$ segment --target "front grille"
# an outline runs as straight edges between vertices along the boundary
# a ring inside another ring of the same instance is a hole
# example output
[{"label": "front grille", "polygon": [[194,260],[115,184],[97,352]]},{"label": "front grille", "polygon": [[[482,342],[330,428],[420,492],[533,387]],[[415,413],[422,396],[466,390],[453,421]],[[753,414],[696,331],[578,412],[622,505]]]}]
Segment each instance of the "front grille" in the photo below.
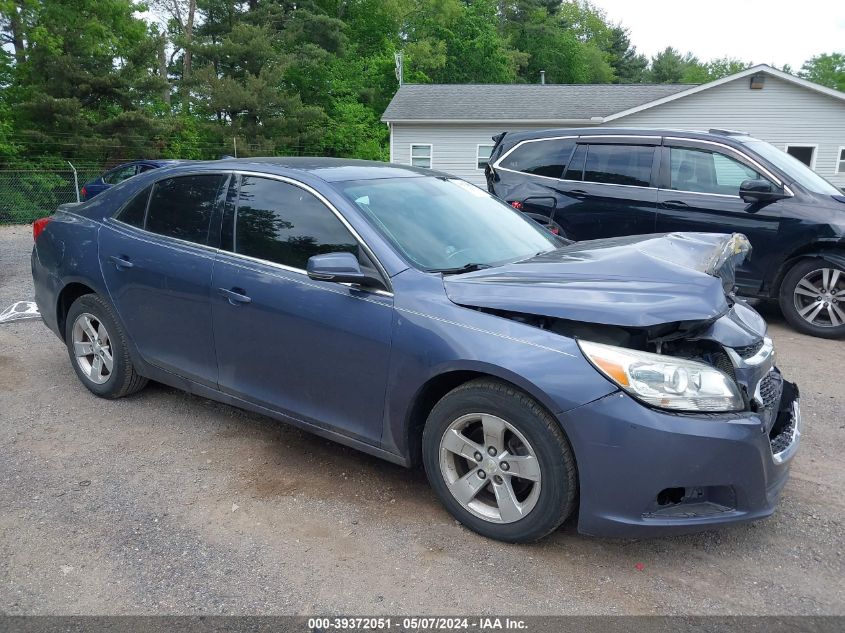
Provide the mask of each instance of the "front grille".
[{"label": "front grille", "polygon": [[746,346],[732,348],[741,358],[746,359],[751,357],[758,353],[764,344],[764,340],[762,339],[754,344]]},{"label": "front grille", "polygon": [[763,408],[769,410],[775,409],[779,404],[783,388],[783,379],[778,371],[771,371],[760,381],[758,389],[759,398]]},{"label": "front grille", "polygon": [[793,440],[794,431],[796,422],[795,417],[789,414],[786,423],[779,427],[774,427],[773,432],[777,429],[777,433],[770,438],[772,453],[776,455],[787,449]]},{"label": "front grille", "polygon": [[711,359],[712,365],[717,369],[721,371],[735,381],[736,379],[734,366],[727,354],[723,351],[721,351],[712,354]]}]

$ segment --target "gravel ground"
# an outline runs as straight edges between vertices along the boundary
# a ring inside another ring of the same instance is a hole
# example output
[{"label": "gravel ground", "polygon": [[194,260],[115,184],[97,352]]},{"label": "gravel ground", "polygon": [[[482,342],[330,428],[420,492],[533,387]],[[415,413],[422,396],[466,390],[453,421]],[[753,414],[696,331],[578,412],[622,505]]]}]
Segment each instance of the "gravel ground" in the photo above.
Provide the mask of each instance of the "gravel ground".
[{"label": "gravel ground", "polygon": [[[512,546],[485,539],[461,527],[438,505],[421,472],[406,470],[258,416],[154,384],[132,398],[111,402],[95,398],[75,378],[62,343],[37,320],[0,325],[0,614],[395,614],[399,613],[624,614],[845,614],[843,535],[845,476],[845,391],[841,388],[844,343],[810,338],[788,330],[776,310],[764,305],[785,374],[801,385],[806,433],[777,513],[767,521],[689,536],[640,541],[596,539],[578,536],[572,521],[538,545]],[[29,262],[30,227],[0,227],[0,308],[32,296]]]}]

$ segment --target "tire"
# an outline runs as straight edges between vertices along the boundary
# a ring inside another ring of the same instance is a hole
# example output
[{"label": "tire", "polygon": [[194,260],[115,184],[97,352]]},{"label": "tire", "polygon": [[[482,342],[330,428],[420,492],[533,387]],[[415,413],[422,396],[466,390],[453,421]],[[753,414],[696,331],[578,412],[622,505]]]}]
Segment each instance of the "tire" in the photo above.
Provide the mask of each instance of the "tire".
[{"label": "tire", "polygon": [[[535,541],[553,532],[570,516],[576,505],[577,487],[576,466],[573,452],[557,421],[531,397],[509,384],[493,379],[477,379],[461,385],[442,398],[431,411],[424,428],[422,441],[423,461],[428,480],[441,502],[454,517],[468,528],[486,537],[513,543],[523,543]],[[492,446],[497,449],[495,456],[486,450]]]},{"label": "tire", "polygon": [[799,260],[785,275],[779,291],[779,303],[784,317],[794,329],[808,335],[832,339],[845,337],[845,268],[819,258]]},{"label": "tire", "polygon": [[103,398],[115,399],[137,392],[147,384],[147,379],[137,373],[131,361],[125,335],[116,318],[110,305],[96,294],[89,294],[79,297],[71,306],[66,317],[65,340],[71,364],[80,380],[92,393]]}]

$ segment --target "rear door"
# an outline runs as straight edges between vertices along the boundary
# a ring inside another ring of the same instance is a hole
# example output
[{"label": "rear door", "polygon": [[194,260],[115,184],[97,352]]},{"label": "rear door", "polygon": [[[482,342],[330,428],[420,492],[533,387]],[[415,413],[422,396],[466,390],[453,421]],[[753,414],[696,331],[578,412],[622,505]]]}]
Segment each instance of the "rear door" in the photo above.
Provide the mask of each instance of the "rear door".
[{"label": "rear door", "polygon": [[660,157],[658,150],[660,137],[588,137],[581,137],[557,188],[559,193],[553,220],[568,238],[578,241],[619,236],[651,233],[655,232],[657,197],[656,180]]},{"label": "rear door", "polygon": [[100,264],[111,299],[143,359],[153,365],[212,387],[217,387],[217,371],[214,351],[209,293],[218,232],[209,230],[219,220],[229,175],[204,173],[168,178],[157,182],[137,195],[114,217],[104,224],[99,235]]},{"label": "rear door", "polygon": [[659,204],[657,227],[658,232],[692,231],[726,233],[739,232],[749,238],[753,249],[751,257],[737,270],[737,283],[742,291],[752,294],[760,290],[766,271],[772,266],[780,266],[780,255],[774,251],[781,220],[780,203],[748,204],[739,197],[740,184],[747,179],[770,179],[745,156],[731,148],[713,143],[667,137],[663,150],[663,167],[660,175]]}]

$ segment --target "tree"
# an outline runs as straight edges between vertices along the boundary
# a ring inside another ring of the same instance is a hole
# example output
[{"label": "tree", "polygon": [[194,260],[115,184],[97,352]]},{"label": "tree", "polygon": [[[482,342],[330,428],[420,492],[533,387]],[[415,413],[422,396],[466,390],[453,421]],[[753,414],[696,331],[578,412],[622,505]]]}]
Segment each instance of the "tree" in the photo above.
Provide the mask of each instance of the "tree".
[{"label": "tree", "polygon": [[842,91],[845,91],[845,54],[841,53],[833,53],[829,54],[821,54],[813,57],[802,65],[799,76],[824,86]]},{"label": "tree", "polygon": [[615,26],[611,30],[609,39],[607,43],[610,64],[614,72],[617,83],[639,83],[645,81],[648,64],[648,59],[645,55],[637,53],[636,48],[631,45],[627,30],[619,26]]}]

